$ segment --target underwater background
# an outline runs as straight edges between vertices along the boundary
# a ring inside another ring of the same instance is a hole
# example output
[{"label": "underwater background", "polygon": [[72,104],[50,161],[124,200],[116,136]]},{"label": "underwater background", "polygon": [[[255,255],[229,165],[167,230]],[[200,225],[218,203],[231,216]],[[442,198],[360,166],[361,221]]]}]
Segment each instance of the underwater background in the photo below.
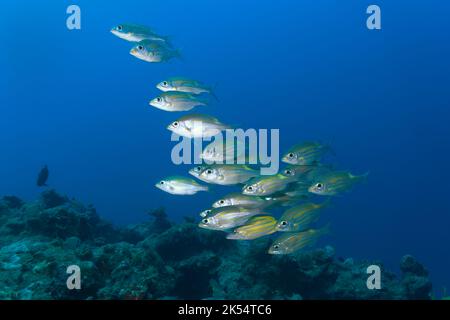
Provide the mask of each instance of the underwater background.
[{"label": "underwater background", "polygon": [[[198,218],[198,214],[229,189],[218,186],[212,194],[201,193],[190,197],[177,197],[159,191],[153,184],[167,175],[186,174],[190,166],[175,166],[169,158],[173,143],[165,126],[179,116],[150,107],[147,102],[159,92],[154,86],[168,76],[186,76],[216,85],[218,100],[203,111],[244,128],[279,128],[281,153],[299,141],[318,140],[330,144],[337,155],[329,161],[339,167],[360,174],[371,171],[367,181],[348,194],[335,198],[323,219],[331,222],[332,231],[318,246],[332,245],[338,256],[382,261],[389,270],[398,271],[398,262],[403,255],[411,254],[427,267],[435,291],[439,294],[443,287],[450,287],[450,233],[450,204],[448,199],[450,128],[448,124],[450,95],[450,52],[448,16],[450,4],[440,1],[375,1],[382,8],[382,31],[366,29],[366,9],[372,2],[351,0],[347,1],[237,1],[180,0],[166,1],[39,1],[2,1],[0,25],[2,37],[0,89],[0,142],[2,147],[0,195],[15,195],[27,201],[37,199],[42,191],[34,182],[42,165],[48,165],[50,172],[48,184],[58,191],[85,203],[92,203],[101,217],[119,225],[148,221],[148,210],[163,206],[170,220],[181,222],[185,216]],[[114,37],[109,30],[122,21],[148,25],[167,35],[182,52],[183,60],[151,65],[129,55],[130,44]],[[71,4],[80,5],[83,29],[70,31],[66,27],[66,8]]]}]

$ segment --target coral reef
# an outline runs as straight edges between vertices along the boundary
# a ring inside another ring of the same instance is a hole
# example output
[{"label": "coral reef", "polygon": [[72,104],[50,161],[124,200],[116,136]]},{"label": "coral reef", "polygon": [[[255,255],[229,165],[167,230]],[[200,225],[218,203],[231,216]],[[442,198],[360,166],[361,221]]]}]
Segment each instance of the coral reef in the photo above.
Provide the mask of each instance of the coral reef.
[{"label": "coral reef", "polygon": [[[226,241],[224,234],[198,228],[191,220],[176,224],[170,222],[162,208],[149,212],[150,220],[144,223],[125,227],[116,227],[100,218],[92,206],[85,206],[76,201],[60,195],[53,190],[42,192],[40,199],[32,203],[27,203],[16,197],[8,196],[0,199],[0,299],[430,299],[431,287],[427,270],[411,256],[405,256],[401,261],[401,278],[384,269],[382,275],[382,288],[378,290],[367,290],[367,266],[375,262],[337,259],[331,247],[285,256],[275,256],[266,254],[269,239],[258,239],[251,242]],[[66,284],[67,276],[66,269],[69,265],[78,265],[81,269],[81,290],[68,290]]]}]

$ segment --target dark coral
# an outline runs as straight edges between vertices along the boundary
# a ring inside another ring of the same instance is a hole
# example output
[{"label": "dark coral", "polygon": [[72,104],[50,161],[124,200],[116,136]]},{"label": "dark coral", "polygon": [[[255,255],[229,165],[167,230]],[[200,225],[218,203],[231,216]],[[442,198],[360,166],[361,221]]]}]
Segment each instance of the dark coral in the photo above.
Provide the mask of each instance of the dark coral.
[{"label": "dark coral", "polygon": [[[273,256],[266,253],[269,239],[257,239],[251,243],[225,240],[224,234],[201,229],[190,220],[177,224],[170,223],[163,208],[150,212],[150,221],[130,226],[118,228],[100,218],[92,206],[86,206],[50,190],[44,192],[39,200],[33,203],[24,203],[12,197],[4,198],[0,202],[0,299],[430,299],[431,286],[427,270],[411,256],[404,256],[401,262],[401,278],[382,268],[382,288],[378,290],[369,290],[366,285],[368,265],[375,264],[382,266],[380,262],[356,262],[351,259],[336,259],[332,247],[286,256]],[[82,290],[68,290],[66,286],[67,275],[66,268],[74,264],[80,266],[82,273]]]},{"label": "dark coral", "polygon": [[428,272],[415,258],[410,255],[407,255],[402,258],[400,267],[403,274],[402,282],[405,292],[404,291],[405,296],[409,299],[423,299],[424,296],[428,295],[432,288],[431,282],[428,278]]},{"label": "dark coral", "polygon": [[4,206],[8,208],[14,209],[18,209],[22,207],[24,204],[24,202],[19,198],[15,196],[5,196],[0,200],[2,201]]},{"label": "dark coral", "polygon": [[50,189],[43,192],[42,191],[41,198],[41,202],[46,209],[48,209],[60,206],[68,202],[68,198],[64,196],[58,194],[55,190],[51,189]]}]

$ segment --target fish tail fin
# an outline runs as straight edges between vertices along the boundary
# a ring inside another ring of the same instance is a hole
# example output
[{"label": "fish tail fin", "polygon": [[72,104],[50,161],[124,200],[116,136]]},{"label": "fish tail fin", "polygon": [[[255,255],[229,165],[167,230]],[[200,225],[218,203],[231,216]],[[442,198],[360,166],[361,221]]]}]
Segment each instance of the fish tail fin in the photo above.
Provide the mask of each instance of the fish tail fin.
[{"label": "fish tail fin", "polygon": [[207,97],[199,97],[195,99],[202,104],[204,106],[210,106],[211,100]]},{"label": "fish tail fin", "polygon": [[227,233],[226,239],[233,240],[245,240],[245,238],[241,235],[237,233],[233,232],[228,234]]},{"label": "fish tail fin", "polygon": [[308,229],[299,233],[302,237],[303,238],[301,241],[300,249],[305,247],[314,245],[321,237],[330,233],[330,224],[328,223],[327,225],[321,228],[317,229]]},{"label": "fish tail fin", "polygon": [[164,42],[168,47],[173,47],[172,40],[173,37],[169,35],[164,35],[166,36],[159,36]]},{"label": "fish tail fin", "polygon": [[[301,229],[305,230],[310,229],[311,225],[315,223],[320,217],[320,210],[313,210],[303,214],[299,219],[297,223],[301,228]],[[318,231],[321,229],[317,230]]]},{"label": "fish tail fin", "polygon": [[202,185],[202,190],[206,192],[212,192],[214,191],[214,187],[210,185]]},{"label": "fish tail fin", "polygon": [[209,88],[208,91],[209,89],[209,94],[217,101],[219,101],[218,97],[215,92],[217,87],[217,84],[215,84],[215,85]]},{"label": "fish tail fin", "polygon": [[337,155],[334,148],[331,146],[334,145],[335,139],[333,138],[327,138],[326,141],[321,140],[317,141],[322,145],[323,153],[328,153],[334,156],[336,156]]},{"label": "fish tail fin", "polygon": [[357,182],[365,182],[367,179],[370,173],[370,171],[367,171],[366,173],[359,175],[354,175],[350,173],[350,177],[353,179],[356,179]]},{"label": "fish tail fin", "polygon": [[368,177],[370,173],[370,171],[368,171],[362,175],[361,176],[362,178],[366,180]]},{"label": "fish tail fin", "polygon": [[331,226],[330,228],[331,223],[327,223],[324,227],[321,228],[316,230],[316,234],[317,238],[330,234],[331,230]]},{"label": "fish tail fin", "polygon": [[321,202],[322,203],[317,204],[317,208],[320,209],[326,208],[330,206],[332,204],[330,204],[332,200],[331,201],[331,197],[329,198],[325,201]]},{"label": "fish tail fin", "polygon": [[184,62],[185,60],[185,59],[180,49],[174,49],[173,53],[172,54],[173,57],[178,59]]},{"label": "fish tail fin", "polygon": [[324,145],[324,150],[328,153],[329,153],[334,156],[336,156],[336,153],[334,149],[331,145],[332,144],[326,143]]},{"label": "fish tail fin", "polygon": [[278,200],[278,202],[281,206],[285,207],[289,207],[295,205],[299,202],[303,200],[304,200],[303,196],[290,197],[288,196],[283,196],[274,200]]},{"label": "fish tail fin", "polygon": [[367,171],[367,172],[362,175],[361,174],[361,179],[363,182],[367,181],[368,177],[370,173],[370,171]]}]

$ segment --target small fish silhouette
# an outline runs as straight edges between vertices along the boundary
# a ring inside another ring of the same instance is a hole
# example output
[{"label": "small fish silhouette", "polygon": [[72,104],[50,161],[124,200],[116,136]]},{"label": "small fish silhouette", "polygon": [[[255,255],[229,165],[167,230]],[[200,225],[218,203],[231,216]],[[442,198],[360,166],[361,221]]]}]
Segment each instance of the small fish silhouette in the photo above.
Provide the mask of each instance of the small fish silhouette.
[{"label": "small fish silhouette", "polygon": [[41,170],[39,173],[37,180],[37,186],[41,187],[43,186],[47,186],[47,184],[46,184],[49,174],[48,166],[46,164]]}]

